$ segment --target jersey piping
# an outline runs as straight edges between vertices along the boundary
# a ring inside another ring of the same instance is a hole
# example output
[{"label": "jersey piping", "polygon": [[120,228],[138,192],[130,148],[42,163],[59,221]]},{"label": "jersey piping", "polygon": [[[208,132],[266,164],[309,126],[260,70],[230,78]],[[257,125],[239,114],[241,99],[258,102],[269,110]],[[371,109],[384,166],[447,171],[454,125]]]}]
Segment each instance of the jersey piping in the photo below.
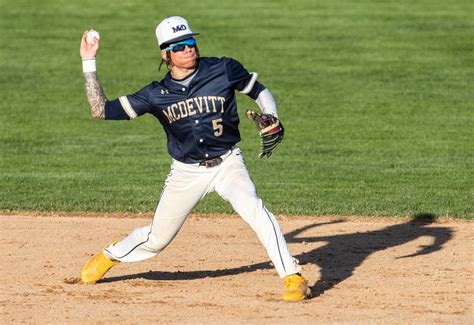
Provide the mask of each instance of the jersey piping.
[{"label": "jersey piping", "polygon": [[129,101],[126,96],[122,96],[118,98],[125,112],[130,118],[131,119],[133,119],[137,117],[137,113],[135,111],[132,107]]},{"label": "jersey piping", "polygon": [[258,73],[254,72],[249,73],[252,75],[252,76],[249,82],[244,89],[240,91],[243,94],[248,94],[252,89],[257,79],[258,75]]}]

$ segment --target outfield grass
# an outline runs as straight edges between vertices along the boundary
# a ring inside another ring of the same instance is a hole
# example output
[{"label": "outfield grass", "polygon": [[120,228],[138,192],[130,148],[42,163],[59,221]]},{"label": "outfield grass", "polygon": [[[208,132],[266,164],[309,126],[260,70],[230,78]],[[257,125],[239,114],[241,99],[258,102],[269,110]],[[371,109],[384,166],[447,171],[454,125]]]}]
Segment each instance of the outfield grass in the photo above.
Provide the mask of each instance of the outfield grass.
[{"label": "outfield grass", "polygon": [[[84,29],[93,27],[101,32],[101,49],[98,59],[99,76],[109,99],[135,91],[152,80],[160,80],[165,71],[158,71],[159,57],[154,32],[156,25],[163,17],[176,14],[186,16],[194,30],[203,33],[198,38],[201,54],[207,56],[231,56],[240,60],[249,70],[259,72],[260,80],[271,89],[279,105],[280,116],[286,128],[286,139],[267,162],[257,159],[258,141],[252,123],[241,120],[242,146],[252,176],[264,201],[277,214],[410,215],[428,213],[474,219],[473,205],[474,45],[474,9],[471,0],[437,1],[262,1],[180,1],[179,8],[173,1],[118,1],[0,1],[0,93],[2,99],[0,105],[0,210],[41,210],[150,211],[154,209],[170,164],[164,133],[154,118],[146,116],[132,122],[94,121],[89,115],[84,93],[79,52],[79,40]],[[230,206],[215,195],[210,195],[196,209],[202,212],[230,212]],[[254,103],[244,96],[238,95],[241,114]]]}]

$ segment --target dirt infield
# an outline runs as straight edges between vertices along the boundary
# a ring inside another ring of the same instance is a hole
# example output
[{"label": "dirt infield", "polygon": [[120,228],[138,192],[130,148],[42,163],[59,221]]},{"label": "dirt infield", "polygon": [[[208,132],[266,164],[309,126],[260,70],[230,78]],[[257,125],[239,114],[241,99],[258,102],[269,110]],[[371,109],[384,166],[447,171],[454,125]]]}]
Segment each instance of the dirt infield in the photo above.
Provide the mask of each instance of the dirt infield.
[{"label": "dirt infield", "polygon": [[148,215],[110,215],[103,217],[93,214],[20,214],[4,213],[0,215],[2,251],[1,266],[0,323],[165,323],[193,324],[200,323],[257,323],[261,324],[318,323],[474,324],[474,282],[474,223],[467,221],[422,219],[417,221],[397,219],[318,217],[278,217],[293,254],[299,259],[312,288],[313,298],[299,303],[286,303],[279,300],[282,284],[252,230],[238,216],[191,216],[170,246],[157,257],[138,263],[122,263],[113,268],[102,282],[92,285],[83,285],[77,280],[83,263],[105,245],[128,234],[134,228],[145,225],[151,220]]}]

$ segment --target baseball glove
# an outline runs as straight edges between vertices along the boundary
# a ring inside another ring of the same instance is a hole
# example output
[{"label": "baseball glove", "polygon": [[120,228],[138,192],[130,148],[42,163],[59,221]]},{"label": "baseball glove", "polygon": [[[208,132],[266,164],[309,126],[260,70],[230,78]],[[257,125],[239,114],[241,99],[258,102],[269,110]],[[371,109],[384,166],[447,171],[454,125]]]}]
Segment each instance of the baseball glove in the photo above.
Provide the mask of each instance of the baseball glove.
[{"label": "baseball glove", "polygon": [[247,118],[255,122],[258,131],[261,139],[261,148],[259,156],[261,158],[265,157],[268,158],[271,156],[272,152],[279,143],[283,140],[284,134],[284,129],[282,124],[279,119],[274,116],[270,114],[259,114],[251,110],[247,110],[246,113]]}]

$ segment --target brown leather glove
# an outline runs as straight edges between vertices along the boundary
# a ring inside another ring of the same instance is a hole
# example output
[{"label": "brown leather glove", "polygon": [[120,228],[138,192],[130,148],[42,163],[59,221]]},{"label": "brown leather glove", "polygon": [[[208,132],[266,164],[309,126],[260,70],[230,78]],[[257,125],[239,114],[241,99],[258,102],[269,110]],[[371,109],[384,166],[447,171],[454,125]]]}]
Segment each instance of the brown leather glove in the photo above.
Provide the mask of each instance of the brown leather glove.
[{"label": "brown leather glove", "polygon": [[265,157],[268,158],[271,156],[272,152],[279,143],[283,140],[284,134],[284,129],[282,124],[279,119],[274,116],[270,114],[259,114],[251,110],[246,110],[246,117],[255,122],[258,131],[261,139],[261,148],[259,156],[261,158]]}]

